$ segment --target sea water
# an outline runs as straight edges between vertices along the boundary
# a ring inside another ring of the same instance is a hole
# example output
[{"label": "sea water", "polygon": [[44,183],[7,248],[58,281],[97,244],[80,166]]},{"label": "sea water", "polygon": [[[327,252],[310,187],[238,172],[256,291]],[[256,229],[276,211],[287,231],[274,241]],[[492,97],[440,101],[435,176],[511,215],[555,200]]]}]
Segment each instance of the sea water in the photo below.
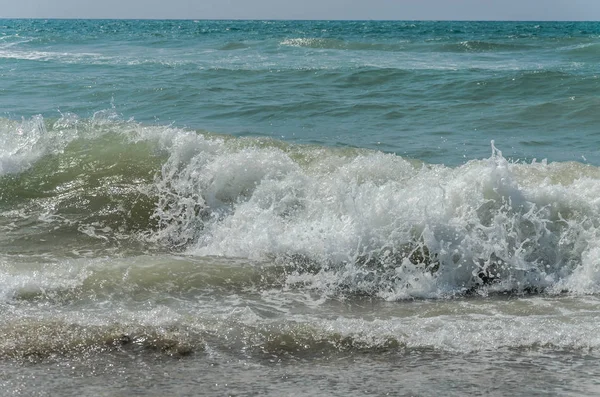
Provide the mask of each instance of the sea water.
[{"label": "sea water", "polygon": [[600,392],[600,149],[600,23],[541,22],[210,21],[50,20],[0,20],[0,383],[4,395],[44,396],[199,395],[589,395]]}]

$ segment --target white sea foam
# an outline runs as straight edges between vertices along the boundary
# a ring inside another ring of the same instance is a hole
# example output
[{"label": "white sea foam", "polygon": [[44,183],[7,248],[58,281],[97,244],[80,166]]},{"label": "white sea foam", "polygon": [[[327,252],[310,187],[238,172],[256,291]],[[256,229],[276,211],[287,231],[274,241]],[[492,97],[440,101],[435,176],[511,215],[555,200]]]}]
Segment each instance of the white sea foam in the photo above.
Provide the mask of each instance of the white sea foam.
[{"label": "white sea foam", "polygon": [[59,61],[65,63],[106,63],[115,59],[113,57],[109,57],[96,53],[73,53],[63,52],[41,51],[10,50],[6,50],[6,46],[3,46],[0,52],[0,58],[9,59],[27,60],[46,61]]},{"label": "white sea foam", "polygon": [[77,125],[78,120],[77,116],[68,113],[61,116],[52,127],[52,132],[48,134],[46,123],[41,115],[35,116],[28,120],[24,119],[20,122],[7,119],[0,119],[0,139],[3,143],[0,149],[0,175],[18,173],[27,169],[45,155],[62,151],[69,142],[76,138],[78,134]]},{"label": "white sea foam", "polygon": [[597,222],[599,211],[596,194],[600,186],[596,168],[572,164],[512,164],[492,145],[493,155],[487,160],[471,161],[459,167],[417,165],[397,156],[373,152],[347,152],[314,148],[282,147],[275,145],[241,145],[237,142],[212,140],[187,136],[185,145],[171,147],[172,153],[156,182],[162,198],[157,214],[162,222],[161,237],[176,244],[188,244],[188,253],[202,256],[211,255],[259,259],[272,258],[298,267],[302,263],[317,264],[317,272],[291,272],[289,284],[306,286],[330,293],[345,289],[360,293],[374,293],[387,299],[414,297],[437,297],[478,288],[480,292],[538,290],[589,293],[597,291],[598,283],[588,275],[595,274],[598,239]]},{"label": "white sea foam", "polygon": [[41,117],[35,117],[28,121],[24,121],[20,123],[4,119],[0,120],[0,135],[4,144],[0,148],[0,175],[20,172],[28,167],[42,156],[47,151],[41,141],[47,136],[45,126]]}]

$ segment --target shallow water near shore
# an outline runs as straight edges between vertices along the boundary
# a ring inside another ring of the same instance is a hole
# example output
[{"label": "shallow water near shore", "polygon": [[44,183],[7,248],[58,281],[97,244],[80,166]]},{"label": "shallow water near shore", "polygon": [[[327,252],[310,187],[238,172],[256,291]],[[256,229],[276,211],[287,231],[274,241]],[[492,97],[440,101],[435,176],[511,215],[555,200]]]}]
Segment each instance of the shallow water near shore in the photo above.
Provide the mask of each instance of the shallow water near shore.
[{"label": "shallow water near shore", "polygon": [[34,366],[3,366],[3,386],[17,394],[32,390],[39,390],[35,395],[93,395],[106,396],[138,394],[152,396],[165,395],[309,395],[325,391],[327,395],[363,394],[372,395],[434,395],[439,389],[452,396],[467,395],[504,395],[508,392],[518,395],[588,395],[597,393],[598,385],[594,378],[598,376],[597,356],[575,354],[516,352],[482,353],[467,356],[442,354],[431,352],[412,352],[399,355],[386,354],[347,356],[326,361],[318,360],[281,363],[252,363],[243,360],[205,357],[175,361],[151,360],[139,358],[105,356],[91,360],[73,362],[66,360],[58,364],[41,364]]},{"label": "shallow water near shore", "polygon": [[[146,395],[312,395],[324,392],[328,395],[360,394],[375,395],[434,395],[442,390],[449,395],[504,395],[508,392],[517,395],[587,395],[597,393],[599,371],[596,341],[585,340],[597,324],[584,324],[597,314],[598,299],[589,299],[584,311],[576,299],[512,298],[463,298],[459,304],[448,302],[404,302],[384,303],[369,300],[342,304],[314,313],[294,316],[310,323],[312,328],[338,329],[336,333],[327,335],[322,331],[308,331],[300,326],[282,331],[271,318],[266,324],[247,326],[232,320],[229,329],[216,332],[206,322],[178,323],[179,331],[162,327],[153,330],[122,326],[110,335],[100,335],[93,349],[62,346],[72,338],[73,326],[53,334],[59,349],[44,358],[30,345],[26,348],[35,354],[2,361],[1,383],[9,395]],[[352,323],[351,331],[338,321],[326,320],[333,313]],[[391,339],[392,331],[407,338],[403,342]],[[383,318],[373,320],[368,314],[383,313]],[[120,332],[130,332],[131,340],[126,340]],[[19,330],[24,333],[35,332],[35,327]],[[369,334],[388,334],[381,340]],[[530,331],[527,340],[515,341]],[[95,334],[89,326],[84,333]]]},{"label": "shallow water near shore", "polygon": [[5,395],[43,396],[200,395],[590,395],[598,392],[600,335],[600,177],[597,54],[599,23],[433,22],[1,20],[0,40],[0,385]]}]

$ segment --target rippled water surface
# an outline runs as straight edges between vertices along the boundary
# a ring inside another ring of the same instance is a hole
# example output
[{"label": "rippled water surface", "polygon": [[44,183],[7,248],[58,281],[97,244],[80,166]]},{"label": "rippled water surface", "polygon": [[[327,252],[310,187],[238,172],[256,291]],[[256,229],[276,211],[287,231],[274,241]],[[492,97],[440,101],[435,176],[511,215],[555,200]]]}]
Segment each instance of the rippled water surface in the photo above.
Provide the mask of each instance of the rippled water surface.
[{"label": "rippled water surface", "polygon": [[598,393],[600,258],[600,185],[598,67],[599,23],[240,21],[0,20],[0,384],[8,395],[183,395],[592,395]]}]

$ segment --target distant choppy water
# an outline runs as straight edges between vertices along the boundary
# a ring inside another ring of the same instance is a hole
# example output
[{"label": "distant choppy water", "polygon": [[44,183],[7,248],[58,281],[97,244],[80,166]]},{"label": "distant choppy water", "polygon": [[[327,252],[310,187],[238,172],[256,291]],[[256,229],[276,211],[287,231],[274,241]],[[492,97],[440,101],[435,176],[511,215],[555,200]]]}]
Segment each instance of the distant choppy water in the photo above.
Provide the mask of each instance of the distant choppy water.
[{"label": "distant choppy water", "polygon": [[600,368],[600,94],[600,23],[425,22],[0,20],[0,386],[9,395],[464,395],[588,395],[598,393]]}]

